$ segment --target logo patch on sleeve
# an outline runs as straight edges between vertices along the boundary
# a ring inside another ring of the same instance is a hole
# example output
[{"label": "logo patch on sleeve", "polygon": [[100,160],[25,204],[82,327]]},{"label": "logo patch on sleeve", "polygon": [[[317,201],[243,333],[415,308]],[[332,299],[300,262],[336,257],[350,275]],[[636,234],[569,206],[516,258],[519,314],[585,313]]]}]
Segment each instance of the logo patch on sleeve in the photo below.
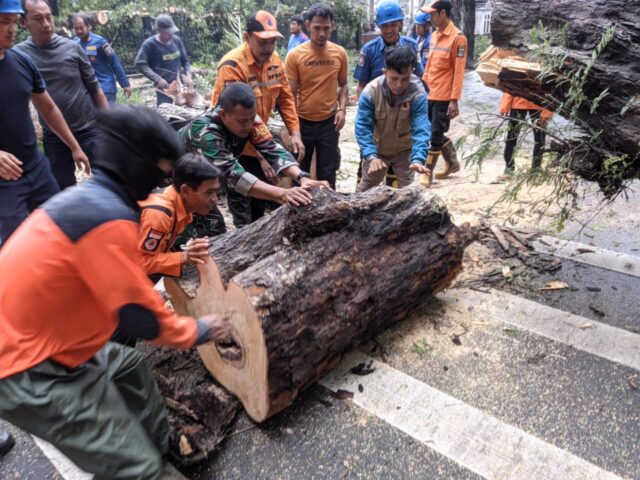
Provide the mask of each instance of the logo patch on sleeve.
[{"label": "logo patch on sleeve", "polygon": [[265,124],[260,121],[255,123],[250,133],[252,143],[261,143],[272,139],[272,136],[268,128]]},{"label": "logo patch on sleeve", "polygon": [[165,234],[159,230],[150,229],[150,230],[143,244],[143,249],[152,252],[156,251],[159,245],[161,240]]},{"label": "logo patch on sleeve", "polygon": [[465,50],[464,46],[458,46],[457,49],[457,57],[462,58],[466,57],[465,56]]},{"label": "logo patch on sleeve", "polygon": [[362,67],[365,65],[365,60],[366,62],[365,55],[361,53],[358,58],[358,65]]},{"label": "logo patch on sleeve", "polygon": [[111,46],[108,43],[102,46],[103,50],[106,56],[112,56],[114,53],[114,51]]}]

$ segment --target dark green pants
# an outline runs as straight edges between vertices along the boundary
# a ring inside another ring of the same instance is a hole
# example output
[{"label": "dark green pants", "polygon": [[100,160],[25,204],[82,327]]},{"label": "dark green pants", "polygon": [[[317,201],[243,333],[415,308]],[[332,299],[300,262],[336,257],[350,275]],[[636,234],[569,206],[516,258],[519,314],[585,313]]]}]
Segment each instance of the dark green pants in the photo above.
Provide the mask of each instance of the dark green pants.
[{"label": "dark green pants", "polygon": [[82,469],[95,475],[95,479],[159,479],[163,464],[161,456],[168,451],[169,424],[163,402],[146,361],[141,353],[129,347],[108,342],[94,357],[76,369],[70,369],[48,360],[25,371],[0,380],[0,416],[22,429],[50,442]]}]

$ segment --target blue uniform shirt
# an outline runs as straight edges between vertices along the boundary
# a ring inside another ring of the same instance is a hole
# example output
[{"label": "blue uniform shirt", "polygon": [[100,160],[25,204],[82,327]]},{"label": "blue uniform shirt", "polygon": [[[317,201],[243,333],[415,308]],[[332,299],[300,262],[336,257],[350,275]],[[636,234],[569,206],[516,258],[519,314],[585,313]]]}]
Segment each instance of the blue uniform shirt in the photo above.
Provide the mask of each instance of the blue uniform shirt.
[{"label": "blue uniform shirt", "polygon": [[106,39],[89,31],[89,38],[87,42],[83,42],[78,36],[73,40],[82,47],[92,66],[99,82],[104,93],[116,93],[117,89],[115,82],[116,78],[121,87],[125,88],[130,86],[127,76],[116,54],[109,44]]},{"label": "blue uniform shirt", "polygon": [[309,41],[309,40],[308,36],[301,31],[296,35],[291,35],[289,40],[287,49],[287,53],[291,50],[297,46]]},{"label": "blue uniform shirt", "polygon": [[418,44],[418,53],[423,69],[426,68],[427,59],[428,55],[431,35],[431,30],[429,30],[425,36],[421,36],[417,38]]},{"label": "blue uniform shirt", "polygon": [[[353,77],[360,82],[366,84],[383,74],[385,49],[391,46],[386,45],[382,36],[370,41],[365,44],[360,53]],[[409,37],[401,35],[397,43],[391,47],[410,46],[418,53],[418,43],[413,39]],[[413,73],[420,78],[423,76],[423,66],[416,54],[416,61],[415,68]]]}]

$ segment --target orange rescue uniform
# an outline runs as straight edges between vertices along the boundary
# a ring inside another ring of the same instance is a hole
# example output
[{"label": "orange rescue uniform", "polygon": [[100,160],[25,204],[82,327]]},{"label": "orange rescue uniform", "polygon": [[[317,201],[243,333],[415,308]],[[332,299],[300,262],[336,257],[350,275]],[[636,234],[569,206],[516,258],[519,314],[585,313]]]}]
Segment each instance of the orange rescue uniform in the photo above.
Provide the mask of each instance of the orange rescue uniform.
[{"label": "orange rescue uniform", "polygon": [[543,119],[549,119],[553,117],[553,112],[540,106],[533,102],[525,98],[511,95],[511,94],[504,92],[499,108],[499,113],[506,116],[512,109],[517,110],[534,110],[541,111],[540,118]]},{"label": "orange rescue uniform", "polygon": [[461,98],[467,54],[467,38],[451,21],[443,31],[437,30],[432,34],[429,49],[427,67],[422,78],[429,90],[428,99],[443,101],[457,100]]},{"label": "orange rescue uniform", "polygon": [[[295,101],[286,77],[283,64],[277,52],[273,53],[269,61],[260,66],[256,62],[250,50],[248,43],[244,42],[241,46],[237,47],[226,54],[220,61],[217,68],[218,73],[213,89],[211,101],[211,106],[214,107],[218,105],[220,95],[225,86],[234,82],[243,82],[251,86],[256,97],[257,113],[263,122],[267,124],[273,109],[278,106],[286,126],[290,134],[301,132],[295,105]],[[248,142],[242,154],[255,157],[257,152]]]},{"label": "orange rescue uniform", "polygon": [[338,108],[338,86],[347,84],[348,76],[348,58],[345,49],[331,42],[327,42],[326,46],[322,48],[315,47],[311,42],[306,42],[288,53],[285,67],[288,80],[297,83],[298,115],[305,120],[316,121],[323,121],[334,115]]},{"label": "orange rescue uniform", "polygon": [[160,274],[179,277],[182,270],[182,252],[171,252],[176,239],[188,225],[192,222],[193,216],[186,211],[182,198],[172,185],[162,193],[152,194],[145,200],[139,203],[142,209],[140,224],[140,240],[139,245],[142,256],[142,263],[147,275]]},{"label": "orange rescue uniform", "polygon": [[[138,221],[117,218],[101,223],[73,241],[62,230],[69,225],[56,223],[44,209],[38,209],[15,232],[0,252],[0,269],[5,277],[0,286],[0,379],[26,370],[46,360],[51,360],[71,369],[78,367],[96,354],[109,340],[118,325],[120,312],[124,305],[138,305],[154,314],[160,330],[152,343],[188,348],[194,345],[197,337],[197,322],[188,317],[180,317],[165,308],[161,296],[152,289],[148,278],[140,265],[140,254],[137,247],[139,230]],[[84,204],[76,208],[87,208]]]}]

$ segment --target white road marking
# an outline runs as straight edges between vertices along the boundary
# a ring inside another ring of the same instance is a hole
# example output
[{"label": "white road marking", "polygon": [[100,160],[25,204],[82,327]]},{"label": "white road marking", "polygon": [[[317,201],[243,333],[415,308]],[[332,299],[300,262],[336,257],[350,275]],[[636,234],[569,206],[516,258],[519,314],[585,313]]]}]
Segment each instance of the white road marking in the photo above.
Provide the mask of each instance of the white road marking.
[{"label": "white road marking", "polygon": [[537,251],[572,260],[601,268],[610,270],[640,278],[640,257],[613,251],[577,242],[564,240],[548,236],[541,236],[531,242],[533,248]]},{"label": "white road marking", "polygon": [[34,435],[31,436],[36,444],[51,463],[65,480],[89,480],[93,479],[93,475],[83,471],[78,467],[55,447],[50,443]]},{"label": "white road marking", "polygon": [[[335,370],[320,380],[321,384],[333,391],[344,390],[353,392],[354,403],[436,451],[485,478],[499,480],[568,480],[583,479],[598,480],[621,479],[618,476],[495,418],[399,371],[384,363],[376,361],[358,351],[347,356]],[[356,376],[349,370],[360,363],[370,363],[376,370],[368,376]]]},{"label": "white road marking", "polygon": [[578,349],[635,369],[640,371],[640,335],[577,315],[516,296],[494,290],[489,294],[463,289],[451,289],[438,295],[438,298],[448,304],[459,306],[473,306],[474,314],[513,325]]}]

